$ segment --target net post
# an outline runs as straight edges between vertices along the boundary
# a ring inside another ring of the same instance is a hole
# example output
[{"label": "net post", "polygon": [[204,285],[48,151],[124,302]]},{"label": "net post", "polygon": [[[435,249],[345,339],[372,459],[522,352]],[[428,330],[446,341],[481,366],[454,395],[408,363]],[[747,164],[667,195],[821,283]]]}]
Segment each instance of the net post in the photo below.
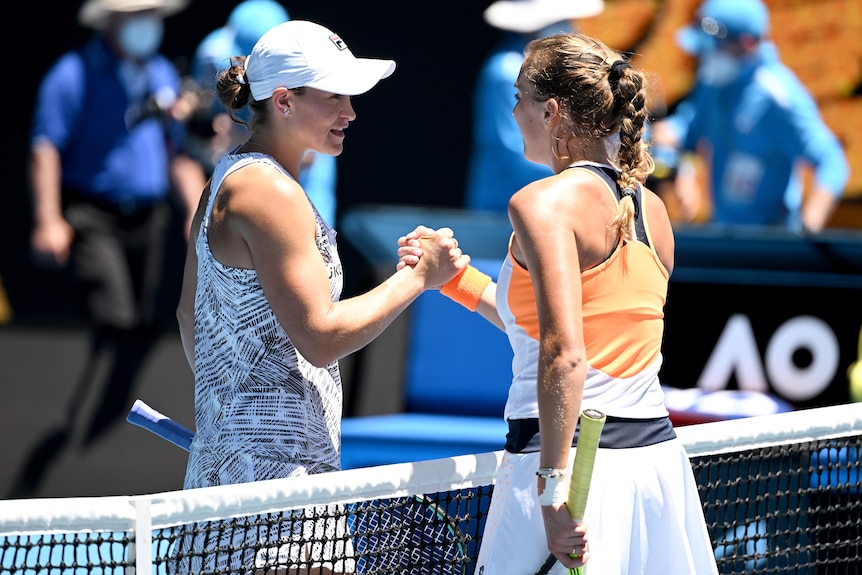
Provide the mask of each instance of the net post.
[{"label": "net post", "polygon": [[131,503],[135,509],[134,542],[130,546],[129,564],[133,563],[135,567],[130,567],[126,575],[152,575],[152,528],[151,499],[144,497],[131,499]]}]

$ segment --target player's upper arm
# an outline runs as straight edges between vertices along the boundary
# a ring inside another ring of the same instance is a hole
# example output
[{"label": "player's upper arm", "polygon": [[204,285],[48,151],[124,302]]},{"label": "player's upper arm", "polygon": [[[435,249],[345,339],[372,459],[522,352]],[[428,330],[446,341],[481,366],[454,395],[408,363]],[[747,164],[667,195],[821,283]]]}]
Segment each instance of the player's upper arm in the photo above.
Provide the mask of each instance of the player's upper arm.
[{"label": "player's upper arm", "polygon": [[577,194],[572,194],[570,184],[549,177],[529,185],[515,194],[510,202],[509,212],[518,246],[527,264],[537,295],[537,306],[541,334],[553,333],[562,340],[576,345],[581,343],[580,329],[581,303],[580,261],[576,236],[571,223],[576,220],[573,215],[577,210]]},{"label": "player's upper arm", "polygon": [[664,202],[656,193],[644,188],[643,193],[643,200],[645,204],[645,215],[646,225],[649,231],[650,241],[669,275],[673,273],[675,242],[672,225]]},{"label": "player's upper arm", "polygon": [[316,244],[318,225],[303,189],[293,179],[286,177],[275,177],[269,167],[261,165],[244,168],[242,192],[233,194],[231,201],[231,227],[246,244],[251,261],[268,301],[280,323],[299,349],[313,344],[313,336],[324,330],[323,325],[332,304],[327,270]]}]

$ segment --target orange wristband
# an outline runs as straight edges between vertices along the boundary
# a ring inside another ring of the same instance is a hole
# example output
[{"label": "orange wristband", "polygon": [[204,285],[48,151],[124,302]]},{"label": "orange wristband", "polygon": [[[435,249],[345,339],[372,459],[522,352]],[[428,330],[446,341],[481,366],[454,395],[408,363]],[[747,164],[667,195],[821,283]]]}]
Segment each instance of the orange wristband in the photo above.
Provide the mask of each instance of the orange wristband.
[{"label": "orange wristband", "polygon": [[490,276],[483,273],[471,265],[466,268],[452,279],[440,288],[440,293],[465,307],[471,311],[475,311],[481,298],[483,292],[487,285],[492,281]]}]

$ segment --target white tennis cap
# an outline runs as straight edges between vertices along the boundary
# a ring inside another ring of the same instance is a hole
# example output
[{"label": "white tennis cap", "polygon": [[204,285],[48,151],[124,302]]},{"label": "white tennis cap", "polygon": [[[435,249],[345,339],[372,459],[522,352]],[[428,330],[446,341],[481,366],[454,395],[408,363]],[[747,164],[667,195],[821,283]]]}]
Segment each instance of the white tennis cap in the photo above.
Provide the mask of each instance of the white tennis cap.
[{"label": "white tennis cap", "polygon": [[520,33],[534,33],[556,23],[568,20],[592,17],[602,12],[604,8],[604,0],[496,0],[482,13],[487,23],[497,28]]},{"label": "white tennis cap", "polygon": [[391,60],[356,58],[339,36],[323,26],[308,21],[292,20],[273,27],[258,40],[247,60],[245,76],[249,84],[253,98],[259,101],[270,97],[277,87],[295,88],[309,87],[337,94],[351,96],[367,92],[382,79],[386,78],[394,72],[396,64]]}]

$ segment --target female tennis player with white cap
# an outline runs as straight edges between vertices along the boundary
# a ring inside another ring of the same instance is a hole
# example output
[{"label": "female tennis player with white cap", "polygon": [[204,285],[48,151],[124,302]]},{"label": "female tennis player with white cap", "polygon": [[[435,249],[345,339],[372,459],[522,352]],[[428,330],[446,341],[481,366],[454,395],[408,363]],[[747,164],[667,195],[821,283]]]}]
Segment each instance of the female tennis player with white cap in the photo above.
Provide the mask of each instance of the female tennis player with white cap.
[{"label": "female tennis player with white cap", "polygon": [[[429,234],[422,263],[414,268],[402,268],[368,293],[340,301],[343,277],[333,229],[322,219],[297,181],[303,153],[307,150],[338,156],[343,151],[347,126],[357,117],[349,97],[364,93],[395,71],[395,61],[355,57],[340,36],[317,23],[296,20],[277,25],[262,36],[248,57],[237,56],[217,79],[218,98],[233,115],[247,105],[251,110],[250,139],[220,159],[195,215],[177,314],[186,355],[195,375],[195,432],[183,487],[188,489],[340,470],[340,423],[343,397],[338,360],[371,342],[422,292],[445,284],[468,264],[448,228]],[[277,550],[281,565],[342,556],[337,549],[307,549]],[[230,569],[248,566],[254,555],[239,552]],[[277,539],[307,539],[307,533],[280,533]]]}]

